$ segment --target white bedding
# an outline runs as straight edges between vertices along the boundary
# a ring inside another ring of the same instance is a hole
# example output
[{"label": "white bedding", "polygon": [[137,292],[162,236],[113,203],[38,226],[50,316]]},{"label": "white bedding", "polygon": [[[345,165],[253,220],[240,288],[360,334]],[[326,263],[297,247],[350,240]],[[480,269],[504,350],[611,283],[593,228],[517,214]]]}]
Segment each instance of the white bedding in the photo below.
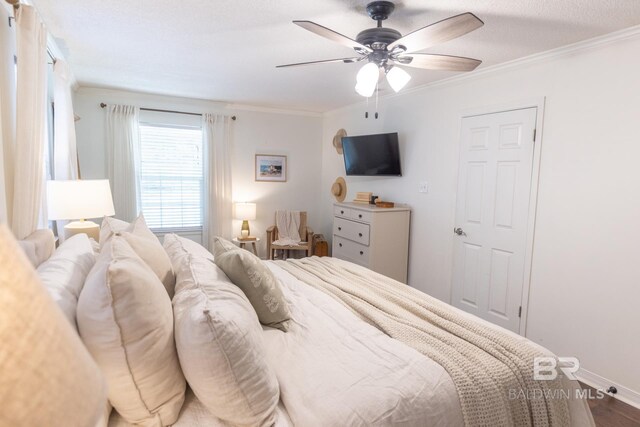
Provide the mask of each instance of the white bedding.
[{"label": "white bedding", "polygon": [[[450,375],[438,364],[399,341],[392,339],[358,317],[331,297],[301,282],[270,261],[267,266],[283,283],[282,289],[291,309],[293,320],[287,333],[265,327],[264,332],[268,361],[275,369],[281,392],[277,413],[276,427],[301,426],[305,427],[358,426],[463,426],[463,420],[457,392]],[[208,427],[227,427],[225,423],[213,417],[188,388],[185,402],[175,427],[203,426]],[[572,400],[569,405],[572,426],[593,426],[593,422],[585,400]],[[114,410],[108,427],[123,427],[127,425]],[[565,380],[566,389],[575,389],[576,383]],[[479,322],[497,327],[466,313],[460,312]],[[525,338],[512,334],[522,340]]]},{"label": "white bedding", "polygon": [[[185,400],[178,419],[176,423],[171,426],[176,427],[230,427],[228,424],[213,416],[208,410],[195,396],[191,389],[187,388]],[[293,424],[289,418],[282,402],[279,402],[276,412],[276,422],[275,427],[293,427]],[[127,422],[113,409],[109,420],[108,427],[129,427],[132,425]]]},{"label": "white bedding", "polygon": [[[281,398],[294,424],[302,426],[416,425],[463,426],[463,421],[458,396],[452,379],[441,366],[404,344],[387,336],[374,327],[366,323],[331,297],[306,285],[270,261],[267,265],[283,283],[283,292],[289,301],[294,321],[287,334],[271,330],[264,331],[269,359],[276,371],[281,389]],[[586,400],[574,398],[568,402],[572,426],[594,426]],[[563,388],[572,392],[579,386],[577,382],[563,378]],[[500,328],[465,312],[458,311],[463,315],[496,329]],[[527,339],[510,332],[519,340]]]},{"label": "white bedding", "polygon": [[463,422],[457,392],[450,377],[442,367],[404,344],[387,336],[374,327],[362,321],[332,298],[302,283],[273,263],[268,263],[269,267],[283,283],[283,291],[289,302],[293,318],[288,333],[266,329],[265,337],[269,362],[275,369],[280,384],[281,398],[294,424],[298,426],[423,426],[428,425],[461,426]]}]

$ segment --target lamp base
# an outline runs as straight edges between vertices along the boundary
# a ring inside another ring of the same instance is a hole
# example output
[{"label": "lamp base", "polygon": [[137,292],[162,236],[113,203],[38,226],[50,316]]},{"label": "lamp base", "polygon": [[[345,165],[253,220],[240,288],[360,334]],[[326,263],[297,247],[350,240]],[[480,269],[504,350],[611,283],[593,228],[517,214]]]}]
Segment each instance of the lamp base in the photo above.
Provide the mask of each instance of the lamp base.
[{"label": "lamp base", "polygon": [[97,243],[99,240],[99,235],[100,229],[99,225],[94,222],[90,221],[73,221],[68,224],[64,227],[65,239],[72,237],[73,235],[83,233],[88,235],[88,237],[93,238]]}]

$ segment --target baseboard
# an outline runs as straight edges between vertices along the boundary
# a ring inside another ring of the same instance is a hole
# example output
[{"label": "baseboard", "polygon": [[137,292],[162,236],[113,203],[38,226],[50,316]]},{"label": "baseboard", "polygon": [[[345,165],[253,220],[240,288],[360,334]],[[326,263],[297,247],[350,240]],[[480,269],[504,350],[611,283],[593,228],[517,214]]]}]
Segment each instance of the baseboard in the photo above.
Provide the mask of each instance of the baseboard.
[{"label": "baseboard", "polygon": [[615,386],[617,390],[617,394],[606,393],[610,396],[623,402],[640,409],[640,393],[620,385],[615,382],[581,368],[575,375],[578,379],[580,381],[597,389],[607,390],[611,385]]}]

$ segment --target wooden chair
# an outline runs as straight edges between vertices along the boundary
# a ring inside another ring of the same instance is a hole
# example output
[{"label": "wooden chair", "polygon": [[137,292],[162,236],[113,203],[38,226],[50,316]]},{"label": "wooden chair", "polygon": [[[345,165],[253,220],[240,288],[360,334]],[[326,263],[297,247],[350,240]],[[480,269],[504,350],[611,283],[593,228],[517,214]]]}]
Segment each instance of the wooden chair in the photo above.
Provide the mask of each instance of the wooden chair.
[{"label": "wooden chair", "polygon": [[270,226],[267,230],[267,245],[268,259],[274,259],[275,250],[281,250],[286,251],[287,257],[290,250],[299,251],[305,251],[307,256],[313,255],[313,232],[311,228],[307,226],[307,212],[302,211],[300,214],[300,219],[299,234],[302,241],[296,245],[279,245],[272,243],[278,239],[278,230],[276,225]]}]

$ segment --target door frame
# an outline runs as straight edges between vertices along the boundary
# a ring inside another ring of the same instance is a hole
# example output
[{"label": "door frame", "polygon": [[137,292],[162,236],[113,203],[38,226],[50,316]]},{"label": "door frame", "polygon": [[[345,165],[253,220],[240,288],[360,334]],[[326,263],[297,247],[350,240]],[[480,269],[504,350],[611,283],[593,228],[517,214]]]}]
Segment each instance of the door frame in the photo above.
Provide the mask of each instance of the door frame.
[{"label": "door frame", "polygon": [[[533,259],[538,195],[543,134],[544,112],[546,97],[538,97],[500,104],[460,110],[460,126],[457,144],[458,152],[457,158],[456,201],[454,207],[453,222],[455,227],[455,211],[458,201],[457,187],[458,183],[460,162],[460,144],[462,136],[462,120],[471,117],[531,108],[537,108],[535,128],[536,132],[534,143],[533,162],[532,167],[530,192],[524,260],[523,284],[521,298],[522,313],[518,333],[522,336],[526,336],[526,331]],[[452,268],[450,292],[450,301],[452,301],[453,285],[453,264],[456,258],[452,256]]]}]

